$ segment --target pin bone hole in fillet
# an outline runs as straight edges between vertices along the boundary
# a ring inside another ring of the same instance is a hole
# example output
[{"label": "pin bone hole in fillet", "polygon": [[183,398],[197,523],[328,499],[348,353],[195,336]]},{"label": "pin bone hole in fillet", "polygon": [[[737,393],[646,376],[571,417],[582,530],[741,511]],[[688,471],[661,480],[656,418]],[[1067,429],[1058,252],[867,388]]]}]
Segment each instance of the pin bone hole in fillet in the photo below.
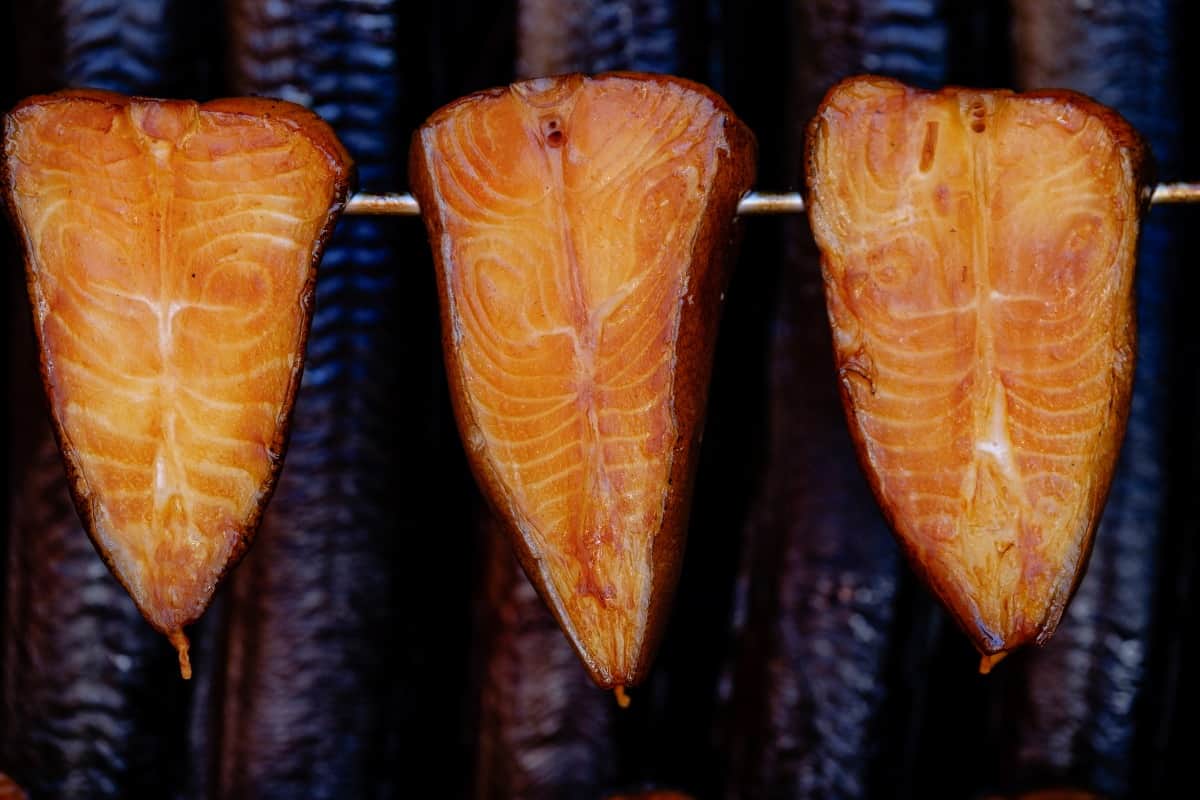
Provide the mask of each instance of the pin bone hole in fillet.
[{"label": "pin bone hole in fillet", "polygon": [[290,102],[234,98],[206,103],[128,97],[86,89],[28,98],[5,118],[3,188],[22,243],[45,389],[78,510],[96,547],[148,621],[178,648],[183,676],[191,675],[184,628],[202,614],[222,576],[248,547],[281,465],[291,409],[303,365],[317,260],[350,187],[351,161],[325,122]]},{"label": "pin bone hole in fillet", "polygon": [[875,495],[912,562],[983,655],[982,672],[1020,644],[1049,639],[1083,571],[1112,476],[1129,408],[1135,344],[1133,278],[1139,218],[1147,202],[1144,146],[1134,130],[1114,112],[1081,95],[1058,91],[1024,94],[951,88],[926,93],[883,78],[867,76],[846,80],[830,91],[808,130],[809,218],[821,258],[846,416]]},{"label": "pin bone hole in fillet", "polygon": [[410,173],[438,267],[445,356],[459,427],[475,474],[494,510],[505,521],[522,564],[598,685],[618,688],[639,682],[648,668],[677,579],[720,304],[732,256],[736,204],[754,180],[754,137],[720,99],[703,87],[674,78],[615,73],[591,78],[575,75],[538,79],[465,97],[435,113],[413,137]]}]

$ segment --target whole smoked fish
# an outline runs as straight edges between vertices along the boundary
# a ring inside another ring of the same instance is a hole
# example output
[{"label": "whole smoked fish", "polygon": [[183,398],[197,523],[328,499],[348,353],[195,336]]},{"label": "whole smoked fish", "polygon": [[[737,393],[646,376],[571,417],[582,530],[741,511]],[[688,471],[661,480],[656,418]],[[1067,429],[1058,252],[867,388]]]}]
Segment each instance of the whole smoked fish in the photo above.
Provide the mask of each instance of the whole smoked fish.
[{"label": "whole smoked fish", "polygon": [[954,89],[924,93],[891,80],[864,75],[833,87],[810,126],[808,153],[810,220],[820,250],[843,401],[860,458],[877,498],[916,568],[983,654],[982,672],[1012,648],[1050,638],[1083,571],[1112,475],[1129,408],[1135,337],[1132,286],[1139,216],[1145,205],[1145,149],[1134,129],[1112,111],[1069,91],[1032,94]]},{"label": "whole smoked fish", "polygon": [[253,99],[220,100],[205,104],[133,98],[99,91],[77,90],[27,99],[6,117],[2,184],[25,254],[44,382],[77,509],[95,545],[149,622],[177,646],[183,677],[191,676],[184,628],[203,613],[220,578],[245,551],[272,489],[284,452],[290,411],[303,364],[316,262],[348,190],[351,164],[344,150],[321,119],[293,104]]},{"label": "whole smoked fish", "polygon": [[409,172],[430,236],[439,275],[445,357],[458,423],[476,478],[508,529],[523,566],[599,686],[620,688],[645,677],[677,581],[720,303],[730,264],[736,203],[753,183],[755,155],[754,137],[718,97],[698,85],[672,78],[610,73],[592,78],[576,75],[534,80],[469,96],[436,112],[414,136]]}]

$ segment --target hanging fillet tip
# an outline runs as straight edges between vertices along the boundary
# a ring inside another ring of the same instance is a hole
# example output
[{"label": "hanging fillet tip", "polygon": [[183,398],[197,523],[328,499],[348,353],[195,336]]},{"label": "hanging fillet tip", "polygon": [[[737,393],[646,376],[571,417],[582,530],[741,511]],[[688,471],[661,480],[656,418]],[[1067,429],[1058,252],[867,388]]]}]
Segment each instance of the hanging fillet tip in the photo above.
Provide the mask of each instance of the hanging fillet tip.
[{"label": "hanging fillet tip", "polygon": [[190,680],[192,676],[192,672],[189,655],[190,642],[180,628],[167,634],[170,642],[177,650],[179,661],[181,677],[185,680]]},{"label": "hanging fillet tip", "polygon": [[997,653],[982,655],[980,661],[979,671],[981,675],[986,675],[990,673],[995,666],[1008,655],[1008,651],[1001,651]]}]

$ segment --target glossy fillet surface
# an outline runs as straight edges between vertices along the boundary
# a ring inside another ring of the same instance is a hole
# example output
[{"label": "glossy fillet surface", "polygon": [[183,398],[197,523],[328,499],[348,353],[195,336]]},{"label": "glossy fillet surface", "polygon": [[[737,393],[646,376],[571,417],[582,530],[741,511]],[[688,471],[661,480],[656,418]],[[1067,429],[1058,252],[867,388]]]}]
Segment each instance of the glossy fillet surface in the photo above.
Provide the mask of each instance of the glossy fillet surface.
[{"label": "glossy fillet surface", "polygon": [[467,97],[437,112],[414,136],[410,172],[438,264],[446,360],[461,433],[475,472],[493,506],[508,524],[523,565],[596,681],[602,687],[634,684],[646,671],[677,577],[722,291],[727,279],[736,203],[753,182],[754,138],[718,97],[697,85],[670,78],[611,73],[593,78],[574,75],[529,81]]},{"label": "glossy fillet surface", "polygon": [[244,552],[275,482],[286,440],[286,427],[303,363],[317,259],[347,192],[350,161],[323,121],[295,105],[266,100],[163,101],[84,91],[29,98],[6,117],[3,175],[7,200],[23,244],[45,385],[79,513],[98,549],[151,624],[177,644],[185,676],[189,670],[182,628],[203,613],[222,574]]},{"label": "glossy fillet surface", "polygon": [[842,82],[828,94],[810,127],[808,146],[810,221],[819,246],[844,407],[872,488],[913,562],[984,655],[984,671],[1002,653],[1031,640],[1045,641],[1052,633],[1082,572],[1110,482],[1129,407],[1135,338],[1132,284],[1140,212],[1144,209],[1143,144],[1121,117],[1081,95],[1061,91],[1025,95],[953,88],[930,94],[883,78],[861,77]]}]

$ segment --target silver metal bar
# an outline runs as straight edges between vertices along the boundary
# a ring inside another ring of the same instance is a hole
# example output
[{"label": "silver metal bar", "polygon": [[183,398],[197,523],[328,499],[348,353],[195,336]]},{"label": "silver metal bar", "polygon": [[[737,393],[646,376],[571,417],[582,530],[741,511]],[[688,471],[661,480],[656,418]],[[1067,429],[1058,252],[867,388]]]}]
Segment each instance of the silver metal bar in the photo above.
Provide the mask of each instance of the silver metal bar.
[{"label": "silver metal bar", "polygon": [[803,213],[805,207],[803,198],[798,192],[786,193],[762,193],[752,192],[741,199],[738,206],[738,215],[761,215],[772,214]]},{"label": "silver metal bar", "polygon": [[[414,216],[419,214],[419,207],[414,197],[406,193],[369,194],[359,193],[352,196],[347,203],[345,213],[363,215],[387,215]],[[738,206],[738,214],[743,215],[793,214],[804,213],[803,196],[799,192],[783,193],[752,192],[741,199]],[[1156,185],[1151,196],[1151,204],[1200,203],[1200,183],[1171,183]]]},{"label": "silver metal bar", "polygon": [[1151,204],[1185,203],[1200,202],[1200,183],[1186,183],[1159,184],[1155,187],[1151,196]]},{"label": "silver metal bar", "polygon": [[414,216],[419,214],[419,207],[415,198],[411,194],[403,193],[372,194],[358,193],[349,198],[344,213],[366,215],[391,215]]}]

